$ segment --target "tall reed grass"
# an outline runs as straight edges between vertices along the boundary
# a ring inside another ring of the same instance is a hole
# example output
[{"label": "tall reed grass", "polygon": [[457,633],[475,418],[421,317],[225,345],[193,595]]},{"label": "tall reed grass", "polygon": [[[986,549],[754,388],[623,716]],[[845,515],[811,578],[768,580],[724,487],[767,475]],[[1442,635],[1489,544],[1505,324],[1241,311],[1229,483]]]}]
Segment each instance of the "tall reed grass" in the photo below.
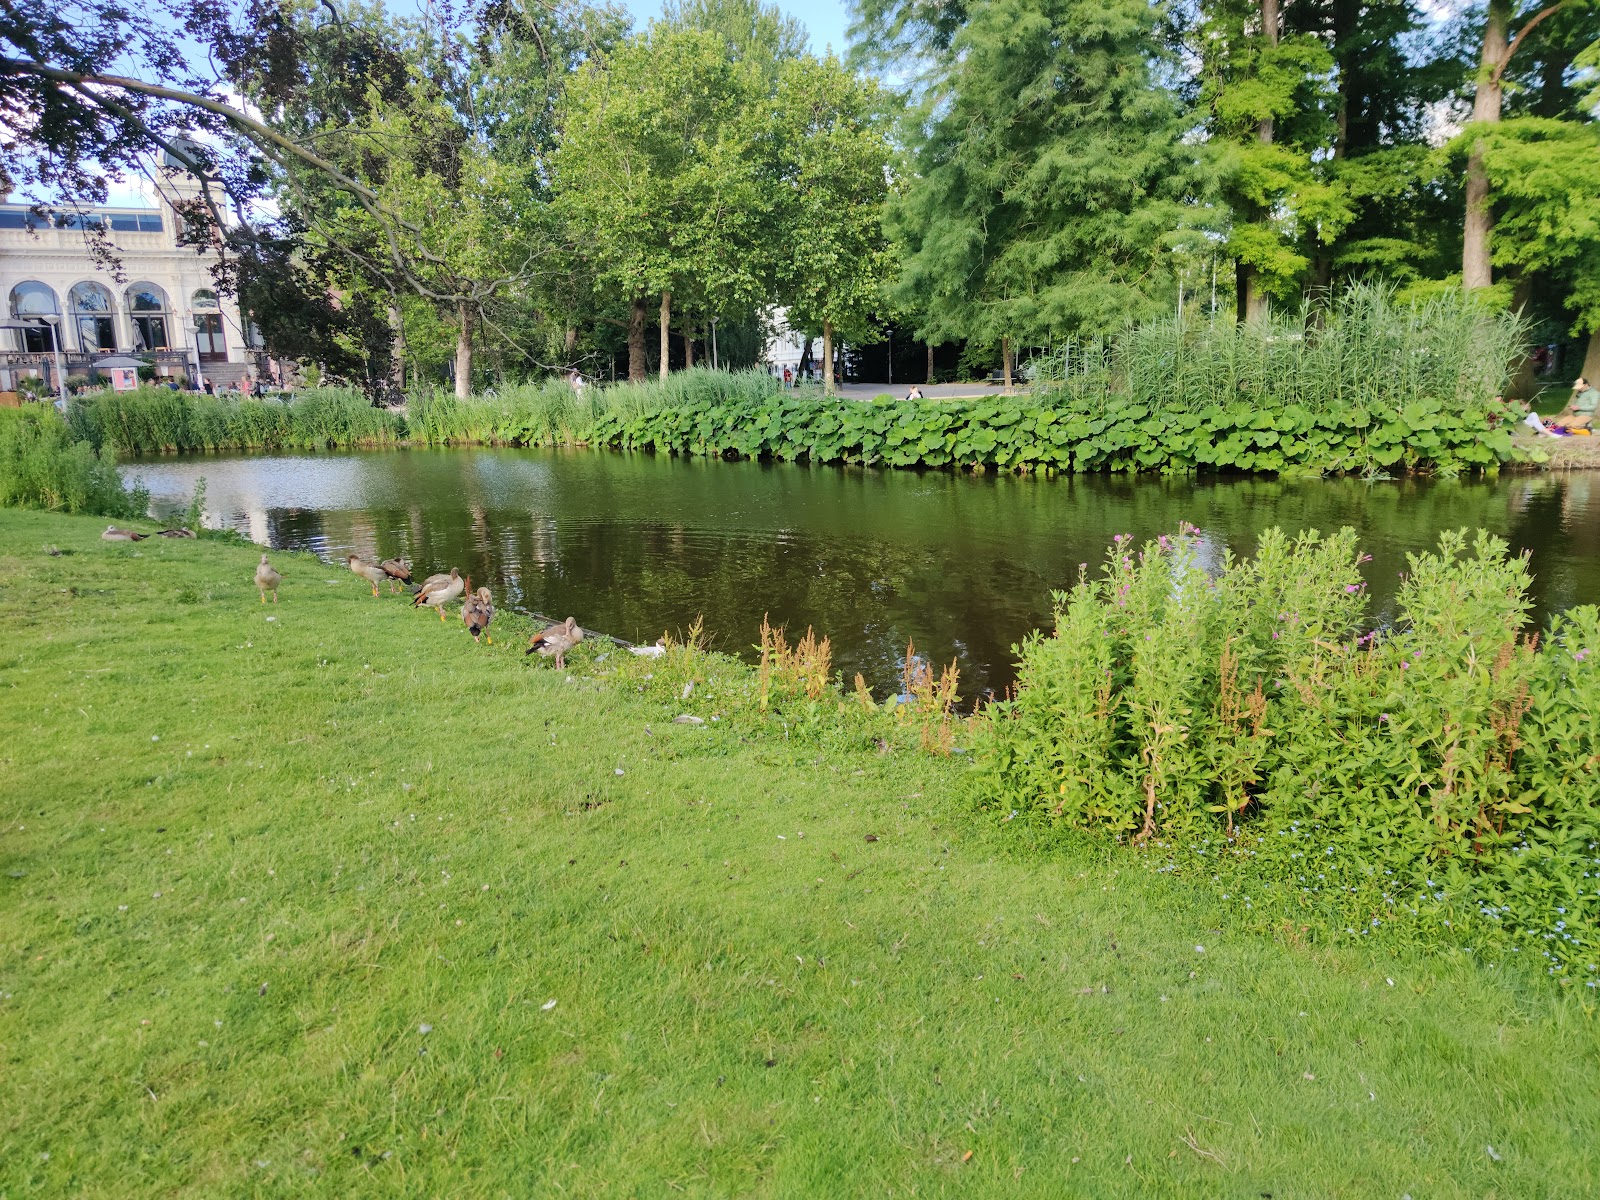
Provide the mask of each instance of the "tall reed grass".
[{"label": "tall reed grass", "polygon": [[115,464],[100,455],[88,441],[78,439],[50,406],[30,403],[19,409],[0,409],[0,505],[41,508],[122,517],[146,516],[149,495],[140,485],[126,490]]},{"label": "tall reed grass", "polygon": [[1401,303],[1387,284],[1356,284],[1329,299],[1246,326],[1226,317],[1198,321],[1174,316],[1133,327],[1115,338],[1072,342],[1035,363],[1036,376],[1047,388],[1065,390],[1073,399],[1091,401],[1125,397],[1157,411],[1196,411],[1241,400],[1272,409],[1293,405],[1317,414],[1339,406],[1364,405],[1396,410],[1422,399],[1457,407],[1481,406],[1505,386],[1528,333],[1524,322],[1452,291],[1421,302]]},{"label": "tall reed grass", "polygon": [[313,449],[392,446],[405,440],[406,426],[401,412],[372,407],[358,390],[323,388],[298,393],[292,400],[233,399],[147,387],[125,392],[100,391],[75,399],[69,407],[68,421],[77,436],[99,448],[131,453],[243,450]]}]

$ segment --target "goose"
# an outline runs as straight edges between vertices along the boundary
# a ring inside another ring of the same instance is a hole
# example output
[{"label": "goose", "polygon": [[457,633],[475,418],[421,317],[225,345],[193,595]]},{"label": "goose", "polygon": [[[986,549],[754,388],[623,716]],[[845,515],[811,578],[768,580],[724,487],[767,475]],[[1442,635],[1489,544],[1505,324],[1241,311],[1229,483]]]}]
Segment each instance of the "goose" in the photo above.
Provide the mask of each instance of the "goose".
[{"label": "goose", "polygon": [[101,536],[104,541],[134,541],[145,540],[149,535],[143,534],[109,525]]},{"label": "goose", "polygon": [[374,597],[378,596],[378,584],[386,579],[387,575],[377,566],[362,559],[357,555],[352,554],[347,556],[347,565],[352,572],[369,583]]},{"label": "goose", "polygon": [[391,582],[391,593],[399,589],[400,585],[412,583],[411,563],[407,560],[402,558],[393,558],[382,561],[378,564],[380,568],[389,578]]},{"label": "goose", "polygon": [[413,601],[413,606],[419,608],[425,606],[432,607],[438,610],[441,624],[444,620],[443,606],[461,596],[466,586],[455,567],[446,575],[435,575],[427,578]]},{"label": "goose", "polygon": [[467,629],[477,643],[481,634],[485,635],[488,644],[492,645],[492,637],[487,635],[487,629],[494,615],[491,593],[487,587],[477,589],[476,593],[468,593],[462,608],[462,619]]},{"label": "goose", "polygon": [[277,592],[282,580],[281,574],[270,565],[267,554],[263,553],[255,573],[254,582],[261,594],[261,603],[266,603],[266,592],[271,591],[273,598],[273,604],[277,603],[278,597]]},{"label": "goose", "polygon": [[636,645],[628,647],[630,653],[636,656],[648,658],[657,658],[666,655],[666,639],[663,637],[653,644],[649,645]]},{"label": "goose", "polygon": [[557,669],[565,669],[564,654],[584,639],[584,632],[573,617],[568,617],[564,623],[551,626],[531,637],[525,656],[536,651],[542,655],[553,656]]},{"label": "goose", "polygon": [[185,527],[171,528],[157,531],[157,536],[168,538],[185,538],[192,539],[197,536],[194,532]]}]

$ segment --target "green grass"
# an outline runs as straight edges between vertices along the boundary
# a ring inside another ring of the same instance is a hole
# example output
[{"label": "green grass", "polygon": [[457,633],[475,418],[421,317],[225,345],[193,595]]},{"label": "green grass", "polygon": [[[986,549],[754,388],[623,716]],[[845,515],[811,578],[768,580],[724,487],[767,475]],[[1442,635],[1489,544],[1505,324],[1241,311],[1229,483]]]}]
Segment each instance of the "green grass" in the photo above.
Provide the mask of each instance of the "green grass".
[{"label": "green grass", "polygon": [[250,581],[256,551],[213,541],[103,544],[93,519],[3,510],[0,522],[0,1075],[0,1195],[651,1196],[1579,1196],[1600,1190],[1600,1045],[1593,1010],[1520,971],[1372,947],[1317,951],[1221,927],[1221,908],[1201,888],[1120,865],[1091,849],[1029,849],[967,809],[958,760],[800,744],[734,722],[672,726],[673,705],[599,678],[593,652],[566,674],[524,655],[507,622],[491,648],[311,558],[279,554],[283,603],[262,609]]}]

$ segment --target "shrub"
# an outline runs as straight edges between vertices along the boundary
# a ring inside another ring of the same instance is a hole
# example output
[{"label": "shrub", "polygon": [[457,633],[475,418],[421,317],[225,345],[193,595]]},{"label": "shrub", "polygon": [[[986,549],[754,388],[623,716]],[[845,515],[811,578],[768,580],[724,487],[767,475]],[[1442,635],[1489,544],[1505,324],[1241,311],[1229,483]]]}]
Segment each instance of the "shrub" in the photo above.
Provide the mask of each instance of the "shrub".
[{"label": "shrub", "polygon": [[[1285,535],[1264,533],[1252,561],[1220,556],[1192,531],[1136,549],[1120,538],[1097,576],[1084,569],[1071,592],[1057,596],[1056,632],[1025,643],[1015,698],[986,710],[977,732],[985,804],[1152,845],[1225,846],[1295,880],[1304,894],[1349,894],[1345,908],[1376,905],[1387,920],[1392,906],[1453,899],[1537,942],[1557,972],[1592,959],[1600,913],[1600,732],[1599,611],[1585,606],[1555,620],[1543,641],[1526,631],[1528,565],[1487,534],[1445,533],[1435,554],[1414,555],[1388,622],[1371,621],[1354,533]],[[1304,861],[1308,843],[1320,857],[1314,870]]]},{"label": "shrub", "polygon": [[51,407],[31,405],[18,409],[0,409],[0,505],[46,508],[119,517],[140,517],[147,514],[149,495],[139,486],[127,491],[114,464],[100,456],[87,441],[75,440],[71,431]]}]

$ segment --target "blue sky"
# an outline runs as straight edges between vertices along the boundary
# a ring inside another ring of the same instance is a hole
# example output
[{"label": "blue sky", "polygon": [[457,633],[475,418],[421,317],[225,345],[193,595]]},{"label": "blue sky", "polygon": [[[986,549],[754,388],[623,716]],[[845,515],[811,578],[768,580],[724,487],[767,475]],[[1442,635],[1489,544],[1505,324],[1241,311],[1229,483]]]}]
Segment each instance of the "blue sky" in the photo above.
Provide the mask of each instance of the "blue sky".
[{"label": "blue sky", "polygon": [[[791,0],[778,0],[778,7],[804,24],[810,34],[812,51],[820,54],[831,44],[835,52],[842,55],[847,46],[846,31],[849,21],[844,0],[808,0],[802,3]],[[626,6],[634,15],[640,28],[652,17],[659,16],[662,6],[660,0],[623,0]]]}]

